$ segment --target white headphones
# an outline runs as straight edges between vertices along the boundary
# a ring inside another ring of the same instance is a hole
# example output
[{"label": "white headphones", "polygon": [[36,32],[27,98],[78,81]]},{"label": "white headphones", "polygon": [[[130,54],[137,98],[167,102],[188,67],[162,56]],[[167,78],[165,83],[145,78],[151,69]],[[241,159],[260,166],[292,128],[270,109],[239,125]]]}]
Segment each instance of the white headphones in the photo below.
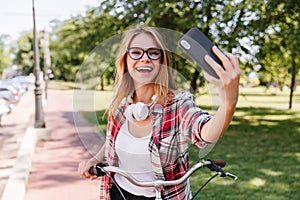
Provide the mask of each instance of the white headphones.
[{"label": "white headphones", "polygon": [[124,114],[129,121],[133,122],[138,121],[142,121],[146,119],[148,117],[153,106],[157,101],[157,97],[158,96],[154,95],[152,97],[152,102],[149,104],[145,104],[141,102],[139,102],[135,104],[131,104],[128,106],[127,107]]}]

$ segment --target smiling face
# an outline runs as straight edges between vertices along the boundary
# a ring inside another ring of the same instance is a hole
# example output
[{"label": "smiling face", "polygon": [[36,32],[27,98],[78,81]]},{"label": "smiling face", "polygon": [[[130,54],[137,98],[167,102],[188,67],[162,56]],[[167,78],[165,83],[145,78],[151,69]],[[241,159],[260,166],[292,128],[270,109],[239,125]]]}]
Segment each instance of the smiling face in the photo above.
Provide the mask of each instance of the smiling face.
[{"label": "smiling face", "polygon": [[[126,61],[128,69],[128,71],[130,75],[133,79],[135,87],[141,86],[149,83],[153,83],[158,74],[160,70],[161,59],[154,60],[149,58],[147,54],[150,54],[154,52],[149,51],[148,49],[151,48],[160,48],[159,46],[151,35],[144,33],[140,33],[133,38],[129,46],[129,48],[133,47],[137,47],[141,49],[133,50],[131,53],[134,55],[140,54],[144,49],[144,55],[139,59],[134,59],[130,57],[128,52],[126,56]],[[155,51],[153,55],[155,56],[156,52]],[[148,50],[148,53],[145,52],[147,50]]]}]

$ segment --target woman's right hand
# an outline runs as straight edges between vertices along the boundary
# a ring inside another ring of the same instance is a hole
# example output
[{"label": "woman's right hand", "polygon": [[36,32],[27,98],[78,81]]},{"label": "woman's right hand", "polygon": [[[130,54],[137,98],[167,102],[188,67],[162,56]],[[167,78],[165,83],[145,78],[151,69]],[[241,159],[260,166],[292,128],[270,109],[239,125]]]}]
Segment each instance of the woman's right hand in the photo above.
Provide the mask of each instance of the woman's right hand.
[{"label": "woman's right hand", "polygon": [[95,160],[97,159],[91,158],[93,159],[85,160],[79,163],[78,170],[79,175],[83,178],[88,178],[92,180],[98,178],[97,176],[93,175],[92,176],[89,172],[89,169],[96,164],[97,164],[100,162]]}]

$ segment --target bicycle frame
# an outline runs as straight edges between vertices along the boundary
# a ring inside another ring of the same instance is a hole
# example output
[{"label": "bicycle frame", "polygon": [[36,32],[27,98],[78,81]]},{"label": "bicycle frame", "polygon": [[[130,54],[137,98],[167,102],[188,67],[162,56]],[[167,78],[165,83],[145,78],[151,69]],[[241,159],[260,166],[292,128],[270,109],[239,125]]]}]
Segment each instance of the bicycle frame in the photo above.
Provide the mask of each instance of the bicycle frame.
[{"label": "bicycle frame", "polygon": [[[132,183],[137,186],[144,187],[155,187],[156,193],[156,200],[162,200],[161,196],[161,192],[164,186],[171,186],[180,184],[184,182],[197,170],[202,167],[206,166],[212,171],[217,171],[219,176],[224,177],[228,176],[229,177],[234,178],[232,179],[237,180],[237,176],[227,172],[224,172],[222,169],[223,166],[225,166],[225,162],[221,160],[216,161],[208,160],[202,160],[192,166],[186,173],[185,175],[180,178],[176,180],[170,180],[166,181],[162,180],[156,180],[148,182],[142,182],[137,180],[125,171],[113,166],[103,166],[103,164],[98,164],[94,166],[89,170],[91,174],[100,176],[103,175],[103,172],[106,173],[110,172],[117,173],[123,176],[129,180]],[[203,185],[205,186],[208,182]]]}]

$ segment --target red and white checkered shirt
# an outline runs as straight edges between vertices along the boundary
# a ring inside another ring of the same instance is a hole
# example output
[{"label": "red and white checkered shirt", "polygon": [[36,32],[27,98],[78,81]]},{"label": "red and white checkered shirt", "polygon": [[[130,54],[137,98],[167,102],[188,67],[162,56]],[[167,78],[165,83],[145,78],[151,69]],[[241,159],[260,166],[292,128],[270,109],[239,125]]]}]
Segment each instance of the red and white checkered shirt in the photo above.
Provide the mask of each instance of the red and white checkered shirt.
[{"label": "red and white checkered shirt", "polygon": [[[153,121],[153,127],[152,136],[149,143],[148,148],[150,152],[152,167],[156,179],[165,180],[173,180],[178,179],[184,175],[188,169],[188,152],[189,140],[200,148],[209,147],[210,145],[201,139],[201,129],[205,123],[211,119],[211,115],[197,107],[195,104],[193,95],[187,92],[176,92],[164,105],[156,104],[153,109],[152,113]],[[121,127],[126,120],[124,112],[128,103],[128,98],[121,102],[121,104],[113,117],[109,117],[106,138],[106,146],[105,153],[108,164],[114,166],[118,166],[118,158],[115,149],[115,141]],[[191,199],[191,194],[189,180],[184,183],[179,185],[167,187],[163,188],[162,197],[164,199]],[[110,199],[108,190],[111,182],[107,176],[103,176],[100,187],[100,199]]]}]

